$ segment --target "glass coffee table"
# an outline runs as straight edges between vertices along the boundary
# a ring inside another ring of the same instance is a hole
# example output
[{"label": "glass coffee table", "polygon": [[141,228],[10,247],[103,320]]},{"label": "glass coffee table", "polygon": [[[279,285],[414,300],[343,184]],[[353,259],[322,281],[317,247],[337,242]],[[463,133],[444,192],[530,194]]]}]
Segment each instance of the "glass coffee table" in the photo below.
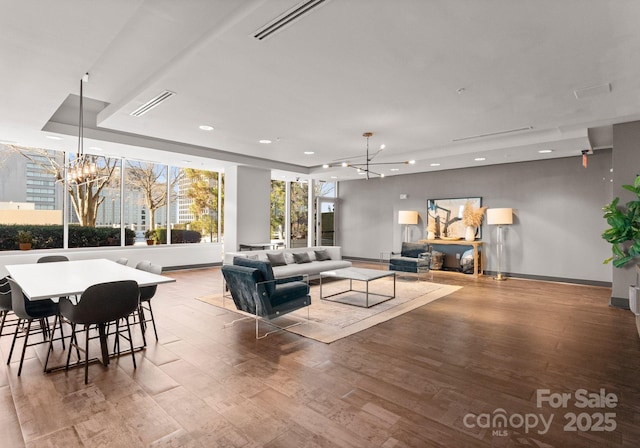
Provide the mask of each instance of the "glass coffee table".
[{"label": "glass coffee table", "polygon": [[[337,302],[350,305],[368,308],[395,298],[396,292],[396,275],[395,271],[386,271],[374,269],[350,267],[328,271],[320,272],[320,299]],[[328,295],[323,297],[322,281],[327,278],[344,279],[349,279],[349,289]],[[393,294],[389,295],[374,293],[369,291],[369,282],[386,277],[393,277]],[[335,298],[330,300],[329,298],[341,295],[352,291],[364,293],[364,300],[356,301],[343,298]],[[365,291],[353,290],[353,281],[365,282]],[[377,296],[370,301],[369,295]]]}]

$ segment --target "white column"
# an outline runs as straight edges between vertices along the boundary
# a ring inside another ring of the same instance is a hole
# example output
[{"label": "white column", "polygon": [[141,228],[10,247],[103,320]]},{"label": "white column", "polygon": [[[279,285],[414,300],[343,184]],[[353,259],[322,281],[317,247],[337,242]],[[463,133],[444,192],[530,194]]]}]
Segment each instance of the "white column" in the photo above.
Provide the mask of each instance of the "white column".
[{"label": "white column", "polygon": [[228,252],[238,251],[240,243],[268,243],[270,239],[270,188],[271,174],[269,170],[243,166],[234,166],[225,171],[225,192],[224,217],[225,227],[224,250]]}]

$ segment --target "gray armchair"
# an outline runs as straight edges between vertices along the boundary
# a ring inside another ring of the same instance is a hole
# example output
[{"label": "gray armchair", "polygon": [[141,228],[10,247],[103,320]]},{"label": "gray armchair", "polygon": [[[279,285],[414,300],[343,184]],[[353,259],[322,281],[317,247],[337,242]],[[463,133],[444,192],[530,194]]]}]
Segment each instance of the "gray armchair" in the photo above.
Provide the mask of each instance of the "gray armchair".
[{"label": "gray armchair", "polygon": [[389,270],[414,273],[428,273],[430,268],[431,258],[430,248],[428,244],[424,243],[417,243],[403,242],[401,252],[398,254],[393,252],[389,260]]},{"label": "gray armchair", "polygon": [[271,263],[236,257],[233,265],[222,265],[222,273],[237,309],[252,316],[255,320],[256,332],[256,339],[260,339],[274,332],[269,332],[260,337],[258,330],[258,320],[263,320],[281,330],[292,327],[281,327],[270,321],[275,318],[310,305],[309,285],[305,282],[301,276],[287,279],[274,279]]}]

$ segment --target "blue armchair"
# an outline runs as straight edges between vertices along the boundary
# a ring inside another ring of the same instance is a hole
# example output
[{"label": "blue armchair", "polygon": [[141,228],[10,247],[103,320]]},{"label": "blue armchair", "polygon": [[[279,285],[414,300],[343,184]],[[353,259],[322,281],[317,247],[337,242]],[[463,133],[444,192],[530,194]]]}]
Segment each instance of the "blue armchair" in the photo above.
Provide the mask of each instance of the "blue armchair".
[{"label": "blue armchair", "polygon": [[308,283],[304,282],[302,276],[280,279],[276,280],[273,275],[271,264],[267,262],[236,257],[233,265],[222,265],[222,273],[237,309],[245,313],[251,314],[255,320],[256,332],[256,339],[260,339],[274,332],[269,332],[260,337],[258,330],[258,320],[262,319],[266,322],[278,328],[279,331],[301,323],[296,323],[286,327],[280,327],[270,320],[296,310],[307,307],[311,304],[310,289]]},{"label": "blue armchair", "polygon": [[389,261],[389,270],[414,273],[428,273],[430,268],[431,256],[429,245],[425,243],[417,243],[403,242],[400,254],[393,253]]}]

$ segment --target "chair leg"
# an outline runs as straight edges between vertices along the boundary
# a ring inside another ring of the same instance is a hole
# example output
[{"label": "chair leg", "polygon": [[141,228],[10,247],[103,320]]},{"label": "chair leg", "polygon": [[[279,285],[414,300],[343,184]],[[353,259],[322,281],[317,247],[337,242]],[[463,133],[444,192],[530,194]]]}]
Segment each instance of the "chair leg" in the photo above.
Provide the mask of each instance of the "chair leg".
[{"label": "chair leg", "polygon": [[143,318],[142,307],[140,304],[137,311],[138,313],[138,318],[141,330],[141,332],[143,340],[143,346],[145,346],[145,348],[147,344],[146,340],[145,331],[144,321]]},{"label": "chair leg", "polygon": [[2,313],[2,319],[0,325],[0,338],[2,335],[2,333],[7,315],[9,311],[4,310],[0,313]]},{"label": "chair leg", "polygon": [[30,334],[30,330],[32,322],[32,319],[28,319],[27,328],[22,352],[17,376],[20,376],[23,365],[24,358],[26,351],[28,340]]},{"label": "chair leg", "polygon": [[76,328],[76,324],[72,322],[71,327],[71,334],[69,346],[66,363],[65,370],[68,370],[69,366],[72,347],[75,346],[79,361],[80,359],[79,350],[77,346],[77,339],[75,330]]},{"label": "chair leg", "polygon": [[152,307],[150,301],[148,301],[149,311],[151,316],[151,320],[153,327],[156,340],[157,342],[158,340],[158,336],[157,332],[156,327],[154,316],[152,309]]},{"label": "chair leg", "polygon": [[[48,361],[50,357],[50,354],[53,350],[53,341],[55,336],[55,332],[58,321],[58,319],[59,315],[56,314],[54,318],[54,322],[53,329],[50,336],[49,341],[48,348],[43,371],[46,372],[47,370]],[[62,325],[62,322],[60,322],[60,325]],[[63,349],[64,351],[64,346]]]},{"label": "chair leg", "polygon": [[86,338],[85,343],[85,381],[84,379],[85,385],[88,384],[88,366],[89,356],[88,358],[89,350],[89,325],[85,325]]},{"label": "chair leg", "polygon": [[20,328],[20,324],[22,323],[22,319],[18,319],[18,321],[16,325],[16,328],[12,342],[12,343],[7,361],[7,365],[9,365],[11,360],[13,351],[15,346],[15,344]]},{"label": "chair leg", "polygon": [[134,351],[132,336],[129,320],[129,316],[125,316],[127,317],[125,318],[127,327],[128,335],[130,344],[130,348],[134,367],[134,369],[138,369],[137,368]]}]

